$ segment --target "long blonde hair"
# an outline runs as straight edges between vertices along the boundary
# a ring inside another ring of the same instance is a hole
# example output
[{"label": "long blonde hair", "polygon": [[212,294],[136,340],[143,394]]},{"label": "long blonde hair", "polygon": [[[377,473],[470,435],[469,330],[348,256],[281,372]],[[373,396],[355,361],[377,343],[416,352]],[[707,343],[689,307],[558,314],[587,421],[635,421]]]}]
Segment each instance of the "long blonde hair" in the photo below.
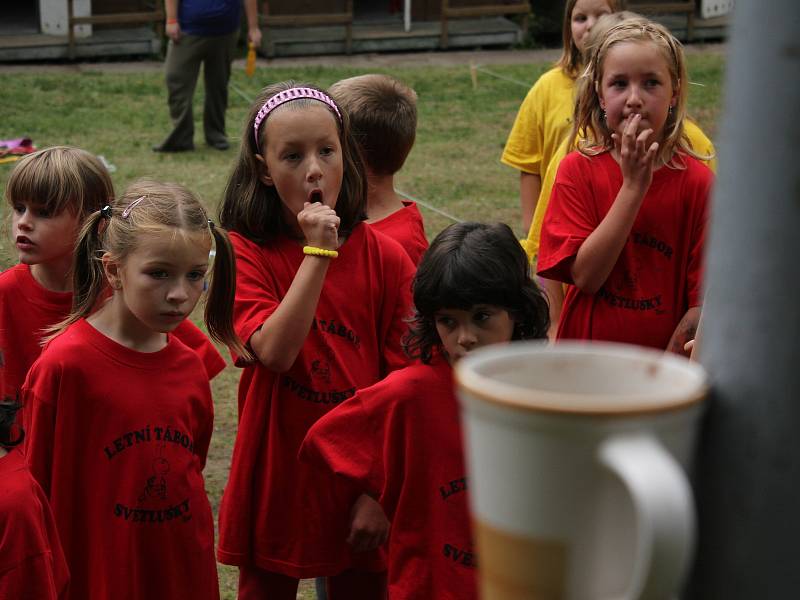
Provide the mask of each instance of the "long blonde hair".
[{"label": "long blonde hair", "polygon": [[162,183],[150,180],[139,180],[131,185],[122,196],[89,216],[82,228],[76,246],[73,274],[73,306],[70,315],[50,330],[56,335],[71,324],[92,313],[109,289],[101,258],[106,253],[115,261],[122,261],[133,252],[144,234],[172,231],[177,235],[205,234],[214,241],[216,251],[204,314],[206,325],[212,338],[227,345],[239,355],[249,357],[249,353],[233,330],[232,313],[235,294],[236,270],[233,249],[224,230],[213,225],[198,198],[186,188],[174,183]]},{"label": "long blonde hair", "polygon": [[677,91],[677,100],[664,125],[663,139],[659,143],[657,160],[673,168],[681,168],[685,165],[678,155],[685,154],[703,160],[710,158],[695,153],[684,133],[684,122],[687,111],[687,83],[688,77],[684,52],[681,44],[668,30],[659,24],[637,18],[626,20],[609,28],[593,50],[579,84],[573,128],[571,137],[578,140],[578,150],[585,155],[592,156],[614,148],[612,132],[607,126],[600,103],[599,91],[603,75],[603,65],[609,50],[616,44],[627,42],[653,44],[665,60],[673,89]]}]

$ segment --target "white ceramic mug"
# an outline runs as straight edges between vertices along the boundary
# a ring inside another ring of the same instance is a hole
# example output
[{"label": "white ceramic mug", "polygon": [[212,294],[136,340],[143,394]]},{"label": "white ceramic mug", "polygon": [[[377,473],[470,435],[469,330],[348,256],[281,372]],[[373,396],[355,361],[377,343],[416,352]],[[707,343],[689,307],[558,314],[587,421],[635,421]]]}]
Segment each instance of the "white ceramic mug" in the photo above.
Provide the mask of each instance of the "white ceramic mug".
[{"label": "white ceramic mug", "polygon": [[464,426],[467,468],[478,556],[482,600],[597,600],[670,599],[677,593],[691,561],[695,535],[695,515],[687,473],[703,400],[708,392],[704,369],[678,356],[632,346],[603,343],[559,343],[554,346],[525,342],[480,349],[457,363],[456,376]]}]

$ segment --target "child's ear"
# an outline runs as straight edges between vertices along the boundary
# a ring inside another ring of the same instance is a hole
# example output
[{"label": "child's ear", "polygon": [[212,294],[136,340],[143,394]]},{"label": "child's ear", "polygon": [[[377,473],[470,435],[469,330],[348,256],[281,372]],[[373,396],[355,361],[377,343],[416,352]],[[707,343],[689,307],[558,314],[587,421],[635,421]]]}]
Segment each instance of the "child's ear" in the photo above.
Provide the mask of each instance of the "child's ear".
[{"label": "child's ear", "polygon": [[670,105],[673,109],[677,106],[678,100],[680,95],[681,83],[680,79],[678,79],[677,84],[673,89],[672,97],[670,101]]},{"label": "child's ear", "polygon": [[120,266],[118,261],[112,260],[110,253],[104,253],[101,259],[105,276],[111,288],[115,290],[121,289],[122,283],[120,273]]},{"label": "child's ear", "polygon": [[600,88],[599,83],[596,79],[593,84],[594,86],[595,94],[596,94],[598,98],[599,104],[602,110],[605,110],[605,102],[601,93],[600,92]]},{"label": "child's ear", "polygon": [[274,182],[269,173],[269,169],[265,160],[260,154],[255,154],[255,158],[260,165],[259,180],[267,186],[274,186]]}]

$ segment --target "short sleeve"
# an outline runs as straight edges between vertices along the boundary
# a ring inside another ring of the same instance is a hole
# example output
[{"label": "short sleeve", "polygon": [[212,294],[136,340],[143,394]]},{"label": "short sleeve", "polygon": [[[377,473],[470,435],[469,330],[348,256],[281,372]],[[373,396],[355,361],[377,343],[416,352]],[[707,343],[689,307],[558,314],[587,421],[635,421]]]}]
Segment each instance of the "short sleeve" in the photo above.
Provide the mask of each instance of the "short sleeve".
[{"label": "short sleeve", "polygon": [[211,341],[193,322],[187,319],[180,323],[180,325],[174,330],[173,334],[200,358],[205,368],[209,381],[217,375],[225,368],[226,364],[225,360]]},{"label": "short sleeve", "polygon": [[544,106],[543,89],[544,85],[541,78],[529,91],[519,108],[515,121],[510,132],[501,158],[501,162],[526,173],[540,174],[543,157],[544,137]]},{"label": "short sleeve", "polygon": [[539,196],[525,247],[531,261],[538,255],[540,243],[542,226],[547,208],[548,208],[559,165],[569,152],[570,146],[570,139],[565,139],[559,146],[552,158],[543,177]]},{"label": "short sleeve", "polygon": [[592,201],[592,187],[583,168],[591,159],[574,151],[562,160],[558,169],[549,204],[543,220],[537,268],[537,273],[545,278],[572,284],[571,267],[579,248],[598,225],[597,211]]},{"label": "short sleeve", "polygon": [[684,134],[688,140],[691,147],[696,154],[703,156],[709,156],[713,158],[703,162],[710,168],[712,172],[716,173],[716,157],[714,145],[697,124],[687,118],[684,122]]},{"label": "short sleeve", "polygon": [[383,437],[381,423],[373,421],[364,406],[364,397],[369,396],[371,388],[361,391],[321,418],[310,428],[302,444],[299,455],[301,460],[331,472],[347,481],[358,489],[376,496],[383,491],[385,475],[381,460],[383,454],[380,441]]},{"label": "short sleeve", "polygon": [[[274,312],[280,303],[278,293],[273,284],[274,280],[269,269],[262,249],[256,244],[235,233],[231,233],[230,237],[235,253],[237,273],[233,320],[235,333],[248,345],[251,337],[263,324],[266,319]],[[237,358],[236,366],[243,366]]]}]

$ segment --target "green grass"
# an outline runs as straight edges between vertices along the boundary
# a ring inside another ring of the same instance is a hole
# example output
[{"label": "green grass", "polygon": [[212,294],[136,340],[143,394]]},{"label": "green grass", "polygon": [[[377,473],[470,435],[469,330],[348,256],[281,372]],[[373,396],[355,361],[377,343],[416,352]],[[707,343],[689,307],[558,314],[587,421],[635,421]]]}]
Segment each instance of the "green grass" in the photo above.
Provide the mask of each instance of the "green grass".
[{"label": "green grass", "polygon": [[[60,144],[76,145],[104,157],[118,168],[112,177],[118,193],[139,176],[179,182],[193,189],[215,213],[236,151],[221,152],[204,147],[200,123],[196,132],[197,152],[174,155],[156,155],[149,150],[170,131],[162,73],[64,72],[39,72],[33,66],[28,73],[0,74],[0,139],[29,135],[39,148]],[[519,105],[528,87],[479,71],[477,89],[473,87],[468,66],[399,68],[387,72],[415,88],[419,97],[419,120],[417,142],[402,172],[396,178],[398,189],[462,219],[508,222],[521,236],[518,206],[518,175],[498,160]],[[234,71],[227,118],[229,134],[234,141],[239,138],[249,103],[262,85],[290,78],[326,87],[341,78],[361,74],[366,70],[315,66],[304,68],[261,68],[251,80],[240,70]],[[226,479],[236,427],[236,388],[239,371],[229,366],[213,383],[216,412],[215,430],[206,473],[207,487],[215,513]],[[690,54],[690,81],[701,84],[690,87],[690,112],[706,132],[713,137],[719,112],[724,59],[716,54]],[[531,85],[549,65],[496,65],[487,68],[491,73]],[[236,569],[220,566],[222,598],[235,598]],[[451,221],[422,207],[428,236],[432,237]],[[7,236],[0,236],[0,267],[7,268],[17,261]],[[313,587],[307,582],[301,587],[300,598],[314,599]],[[3,189],[12,165],[0,165],[0,185]],[[202,92],[200,88],[195,97],[195,119],[201,116]],[[3,201],[2,214],[9,212]]]}]

